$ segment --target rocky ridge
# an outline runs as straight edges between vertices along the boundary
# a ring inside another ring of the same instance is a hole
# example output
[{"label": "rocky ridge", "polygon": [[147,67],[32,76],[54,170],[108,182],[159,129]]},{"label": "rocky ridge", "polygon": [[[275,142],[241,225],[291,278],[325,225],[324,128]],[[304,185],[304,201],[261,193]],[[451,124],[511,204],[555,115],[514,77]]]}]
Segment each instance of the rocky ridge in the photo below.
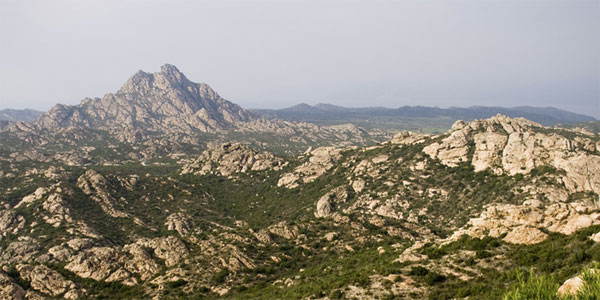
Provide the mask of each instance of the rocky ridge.
[{"label": "rocky ridge", "polygon": [[512,119],[501,115],[485,120],[476,120],[467,124],[461,121],[456,122],[446,137],[425,147],[423,151],[433,158],[438,158],[444,165],[455,166],[472,156],[471,163],[478,172],[489,168],[497,174],[505,173],[511,175],[529,173],[532,169],[542,166],[549,166],[566,171],[563,181],[566,187],[572,192],[590,190],[596,192],[600,192],[600,179],[599,175],[600,158],[597,154],[600,149],[600,141],[594,141],[588,137],[581,135],[577,135],[571,139],[556,133],[546,132],[547,128],[525,119]]}]

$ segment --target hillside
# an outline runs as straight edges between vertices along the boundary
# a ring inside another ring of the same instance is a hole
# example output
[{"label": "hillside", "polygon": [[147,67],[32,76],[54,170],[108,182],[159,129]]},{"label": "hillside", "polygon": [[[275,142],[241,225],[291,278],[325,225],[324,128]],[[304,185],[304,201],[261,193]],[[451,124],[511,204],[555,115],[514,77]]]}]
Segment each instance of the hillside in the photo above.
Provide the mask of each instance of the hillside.
[{"label": "hillside", "polygon": [[[37,155],[18,155],[11,151],[0,152],[0,299],[62,298],[73,299],[265,299],[499,299],[519,283],[524,271],[551,277],[561,284],[600,259],[600,211],[598,205],[600,189],[600,136],[588,133],[545,127],[533,121],[499,115],[487,119],[453,123],[449,131],[438,135],[402,132],[384,142],[368,146],[329,146],[312,148],[299,155],[282,155],[237,142],[214,142],[198,153],[141,160],[104,149],[79,149],[91,154],[91,161],[66,161],[60,157],[45,157],[55,144],[38,142]],[[117,150],[141,146],[134,142],[114,141]]]}]

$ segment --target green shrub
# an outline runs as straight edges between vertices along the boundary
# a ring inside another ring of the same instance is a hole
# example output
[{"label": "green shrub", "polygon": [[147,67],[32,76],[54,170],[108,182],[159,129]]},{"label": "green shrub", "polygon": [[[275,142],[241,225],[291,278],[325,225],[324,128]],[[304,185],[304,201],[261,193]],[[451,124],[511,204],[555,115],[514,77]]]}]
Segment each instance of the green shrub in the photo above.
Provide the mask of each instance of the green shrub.
[{"label": "green shrub", "polygon": [[412,267],[409,273],[409,275],[416,276],[425,276],[430,272],[427,268],[420,266],[415,266],[413,267]]},{"label": "green shrub", "polygon": [[435,272],[430,271],[425,277],[425,283],[428,285],[432,285],[443,282],[447,279],[446,278],[444,275],[439,274]]},{"label": "green shrub", "polygon": [[219,272],[214,275],[212,279],[215,284],[219,284],[224,282],[226,278],[229,274],[229,270],[226,268],[222,268]]},{"label": "green shrub", "polygon": [[558,285],[551,276],[543,275],[535,275],[532,269],[528,274],[521,272],[517,275],[517,283],[512,289],[503,295],[503,300],[521,300],[525,299],[536,300],[543,300],[556,299],[556,292],[559,286]]},{"label": "green shrub", "polygon": [[188,283],[186,280],[180,279],[176,281],[167,282],[166,286],[168,287],[166,288],[174,289],[179,288],[187,284]]},{"label": "green shrub", "polygon": [[343,298],[343,294],[342,291],[338,290],[334,290],[330,293],[329,298],[332,299],[341,299]]}]

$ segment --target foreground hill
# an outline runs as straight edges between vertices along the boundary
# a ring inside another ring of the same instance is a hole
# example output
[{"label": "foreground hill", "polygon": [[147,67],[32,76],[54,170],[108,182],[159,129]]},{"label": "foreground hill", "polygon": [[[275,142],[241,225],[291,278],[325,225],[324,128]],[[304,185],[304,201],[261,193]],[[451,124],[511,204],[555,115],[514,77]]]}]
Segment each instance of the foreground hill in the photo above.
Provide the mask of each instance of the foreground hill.
[{"label": "foreground hill", "polygon": [[[2,152],[0,158],[0,299],[68,298],[139,299],[325,299],[346,298],[369,299],[501,299],[531,267],[533,274],[549,275],[560,284],[600,259],[600,213],[598,205],[600,186],[600,136],[566,129],[547,128],[531,121],[498,115],[489,119],[455,123],[450,131],[437,135],[402,132],[387,141],[367,147],[351,146],[313,148],[298,156],[282,156],[238,142],[210,143],[202,153],[160,160],[129,160],[113,165],[97,159],[86,164],[66,164],[64,160]],[[39,144],[38,154],[50,151],[54,144]],[[123,142],[121,147],[139,147],[136,143]],[[113,152],[95,152],[95,156],[111,156]]]}]

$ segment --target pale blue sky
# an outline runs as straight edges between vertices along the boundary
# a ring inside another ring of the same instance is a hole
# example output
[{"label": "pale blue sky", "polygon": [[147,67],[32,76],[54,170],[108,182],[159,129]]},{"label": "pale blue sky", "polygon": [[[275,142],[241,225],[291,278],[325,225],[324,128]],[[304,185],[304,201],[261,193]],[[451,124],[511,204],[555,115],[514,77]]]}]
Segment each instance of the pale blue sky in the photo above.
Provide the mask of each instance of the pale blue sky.
[{"label": "pale blue sky", "polygon": [[303,102],[312,103],[325,102],[348,106],[378,106],[427,105],[444,107],[477,105],[516,106],[521,105],[552,106],[600,117],[600,1],[456,0],[378,1],[329,0],[303,1],[286,0],[236,1],[52,1],[0,0],[0,108],[31,108],[46,110],[56,103],[75,104],[85,97],[100,97],[119,88],[131,74],[140,69],[155,73],[164,62],[174,64],[193,81],[206,82],[224,97],[247,108],[280,108]]}]

